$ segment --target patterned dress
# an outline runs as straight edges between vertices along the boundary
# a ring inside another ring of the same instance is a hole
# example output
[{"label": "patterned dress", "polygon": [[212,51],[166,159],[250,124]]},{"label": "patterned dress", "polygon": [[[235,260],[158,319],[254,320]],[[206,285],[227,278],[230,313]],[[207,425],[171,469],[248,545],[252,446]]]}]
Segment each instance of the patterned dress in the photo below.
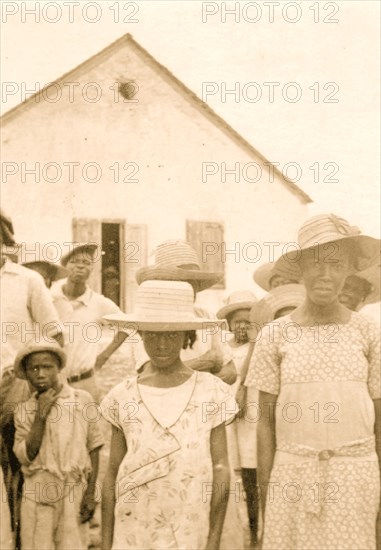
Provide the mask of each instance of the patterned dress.
[{"label": "patterned dress", "polygon": [[196,372],[193,376],[193,391],[180,416],[171,426],[162,426],[150,412],[149,404],[143,401],[136,378],[126,380],[111,390],[100,404],[104,418],[124,432],[128,450],[120,466],[116,482],[116,499],[113,550],[137,549],[141,550],[176,549],[192,550],[204,548],[208,538],[210,505],[213,483],[213,473],[210,449],[210,434],[212,429],[232,418],[237,408],[230,387],[209,373]]},{"label": "patterned dress", "polygon": [[379,463],[375,450],[374,428],[375,418],[373,399],[381,398],[380,361],[380,329],[360,314],[353,312],[348,324],[307,327],[299,327],[288,315],[265,327],[254,352],[253,362],[247,376],[246,384],[255,385],[258,389],[279,396],[275,407],[276,429],[276,450],[271,476],[266,507],[263,549],[298,550],[375,550],[375,525],[380,495]]}]

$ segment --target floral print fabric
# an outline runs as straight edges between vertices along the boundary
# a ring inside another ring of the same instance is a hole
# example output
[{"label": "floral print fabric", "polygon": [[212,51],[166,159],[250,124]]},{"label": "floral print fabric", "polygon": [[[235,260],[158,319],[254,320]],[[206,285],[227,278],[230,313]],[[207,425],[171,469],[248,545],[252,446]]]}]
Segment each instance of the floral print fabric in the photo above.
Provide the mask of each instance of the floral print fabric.
[{"label": "floral print fabric", "polygon": [[136,378],[126,380],[111,390],[101,404],[103,417],[124,432],[128,451],[120,466],[117,478],[113,550],[144,549],[154,550],[175,549],[193,550],[205,547],[209,530],[209,516],[213,477],[210,449],[210,434],[212,429],[233,417],[236,411],[236,404],[229,387],[213,375],[198,372],[195,377],[194,390],[182,415],[172,426],[164,429],[152,415],[140,396]]}]

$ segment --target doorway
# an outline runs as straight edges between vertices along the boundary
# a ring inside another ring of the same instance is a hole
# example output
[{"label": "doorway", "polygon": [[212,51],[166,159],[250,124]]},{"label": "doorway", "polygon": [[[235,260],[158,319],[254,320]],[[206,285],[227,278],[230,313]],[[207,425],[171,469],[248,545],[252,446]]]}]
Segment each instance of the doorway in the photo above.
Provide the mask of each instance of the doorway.
[{"label": "doorway", "polygon": [[121,267],[120,263],[121,239],[121,223],[102,223],[101,226],[102,248],[103,253],[102,258],[101,276],[102,286],[102,294],[111,300],[121,308]]}]

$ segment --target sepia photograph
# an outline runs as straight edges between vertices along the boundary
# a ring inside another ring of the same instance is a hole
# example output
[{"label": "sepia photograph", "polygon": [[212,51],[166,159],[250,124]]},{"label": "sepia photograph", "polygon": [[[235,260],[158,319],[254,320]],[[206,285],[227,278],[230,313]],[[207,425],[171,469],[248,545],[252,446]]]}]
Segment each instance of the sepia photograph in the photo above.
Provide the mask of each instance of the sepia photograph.
[{"label": "sepia photograph", "polygon": [[0,4],[1,21],[0,368],[0,550],[381,550],[381,359],[380,26],[381,4],[376,0],[297,1],[105,0],[3,0]]}]

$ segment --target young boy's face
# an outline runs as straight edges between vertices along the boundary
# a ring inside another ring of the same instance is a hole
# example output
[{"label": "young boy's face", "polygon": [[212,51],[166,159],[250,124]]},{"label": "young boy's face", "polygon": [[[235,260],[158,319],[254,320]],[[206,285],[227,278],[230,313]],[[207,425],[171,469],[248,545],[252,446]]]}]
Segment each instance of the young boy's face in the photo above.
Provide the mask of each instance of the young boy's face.
[{"label": "young boy's face", "polygon": [[50,352],[37,352],[28,356],[26,360],[25,371],[27,379],[38,393],[41,393],[51,388],[56,389],[59,384],[58,376],[60,369],[60,363],[58,357],[54,354]]}]

